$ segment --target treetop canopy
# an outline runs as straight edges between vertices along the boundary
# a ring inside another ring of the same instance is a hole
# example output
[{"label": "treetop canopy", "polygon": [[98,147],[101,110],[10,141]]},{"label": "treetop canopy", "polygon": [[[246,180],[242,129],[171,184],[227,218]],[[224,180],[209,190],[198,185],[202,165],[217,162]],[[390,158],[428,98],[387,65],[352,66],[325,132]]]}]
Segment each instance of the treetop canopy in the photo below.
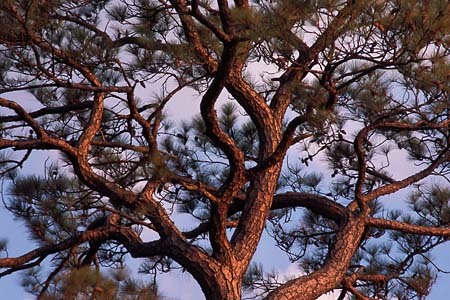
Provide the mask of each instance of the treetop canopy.
[{"label": "treetop canopy", "polygon": [[[26,226],[33,244],[21,254],[8,254],[6,241],[1,243],[0,277],[25,269],[23,285],[42,300],[66,297],[92,297],[100,299],[145,299],[157,297],[156,275],[182,268],[195,278],[207,299],[234,300],[244,297],[271,299],[313,299],[337,289],[341,300],[348,296],[358,299],[425,299],[441,270],[430,252],[450,238],[450,132],[450,4],[446,1],[361,1],[233,0],[202,1],[169,0],[63,1],[3,0],[0,5],[0,133],[1,177],[5,184],[4,207]],[[268,240],[301,269],[295,277],[286,281],[251,260],[261,240]],[[139,258],[144,281],[124,273],[125,263]],[[41,169],[27,170],[41,150],[51,151]],[[186,111],[186,118],[177,121],[170,115],[173,110]],[[177,221],[180,214],[191,216],[187,225]]]}]

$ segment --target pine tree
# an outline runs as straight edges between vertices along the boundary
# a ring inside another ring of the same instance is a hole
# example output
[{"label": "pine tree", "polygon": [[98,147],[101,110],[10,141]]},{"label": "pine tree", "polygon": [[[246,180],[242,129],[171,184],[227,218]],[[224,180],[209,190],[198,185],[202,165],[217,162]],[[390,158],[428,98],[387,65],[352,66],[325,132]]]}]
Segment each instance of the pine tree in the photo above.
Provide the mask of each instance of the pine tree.
[{"label": "pine tree", "polygon": [[[390,0],[385,1],[215,0],[121,0],[67,1],[5,0],[0,2],[0,168],[5,208],[25,225],[35,248],[11,257],[5,240],[0,241],[0,277],[23,271],[23,286],[40,299],[157,299],[157,275],[179,269],[190,273],[199,284],[207,300],[236,300],[245,296],[268,299],[314,299],[333,290],[340,290],[339,299],[425,299],[442,270],[435,262],[432,251],[450,238],[450,4],[443,0],[418,1]],[[301,271],[287,281],[252,259],[261,239],[269,238]],[[48,157],[42,169],[27,167],[44,150]],[[127,273],[126,264],[141,262],[139,279]],[[190,215],[189,226],[173,221],[179,215]],[[187,111],[183,121],[171,116],[175,109]]]}]

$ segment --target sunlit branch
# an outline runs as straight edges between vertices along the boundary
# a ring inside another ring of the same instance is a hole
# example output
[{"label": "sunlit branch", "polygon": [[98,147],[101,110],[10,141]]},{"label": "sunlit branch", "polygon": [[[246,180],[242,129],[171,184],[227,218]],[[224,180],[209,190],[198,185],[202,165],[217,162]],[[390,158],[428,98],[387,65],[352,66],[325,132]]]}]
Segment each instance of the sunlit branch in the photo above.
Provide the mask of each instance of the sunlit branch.
[{"label": "sunlit branch", "polygon": [[83,158],[83,159],[87,159],[88,151],[89,153],[90,144],[96,134],[101,126],[102,119],[104,107],[104,97],[105,97],[104,93],[97,93],[94,98],[92,110],[88,126],[84,130],[79,139],[77,147],[79,151]]},{"label": "sunlit branch", "polygon": [[[222,42],[227,42],[225,43],[231,42],[231,37],[221,29],[215,24],[207,19],[201,12],[199,8],[199,5],[198,0],[192,0],[192,15],[200,22],[212,31]],[[223,8],[220,9],[223,10]]]},{"label": "sunlit branch", "polygon": [[299,126],[307,122],[311,116],[309,115],[301,115],[303,116],[298,116],[288,123],[286,130],[283,133],[281,140],[277,146],[275,150],[268,158],[261,162],[255,167],[250,170],[250,172],[257,172],[274,165],[280,163],[282,159],[284,159],[285,155],[290,147],[294,144],[299,142],[313,135],[309,133],[295,135],[295,132]]},{"label": "sunlit branch", "polygon": [[449,160],[450,158],[450,154],[446,148],[446,151],[442,152],[430,165],[421,171],[406,178],[380,187],[374,190],[363,195],[363,201],[370,201],[379,197],[385,195],[393,193],[414,183],[424,178],[429,175],[441,164]]},{"label": "sunlit branch", "polygon": [[[93,101],[83,101],[85,102],[63,105],[65,106],[53,107],[47,107],[28,113],[29,117],[33,118],[37,118],[48,115],[68,113],[69,112],[91,108],[93,104]],[[22,116],[18,115],[19,116],[0,116],[0,122],[4,123],[9,122],[15,122],[24,120]]]},{"label": "sunlit branch", "polygon": [[403,222],[392,220],[376,218],[368,218],[365,225],[385,229],[399,231],[406,233],[412,234],[427,235],[438,236],[448,238],[450,237],[450,228],[446,227],[432,227],[410,224]]},{"label": "sunlit branch", "polygon": [[182,24],[184,29],[184,33],[186,36],[189,42],[191,42],[196,52],[197,56],[205,66],[206,69],[211,73],[216,71],[218,67],[218,63],[208,53],[202,43],[193,21],[189,14],[189,12],[185,0],[169,0],[178,13]]},{"label": "sunlit branch", "polygon": [[358,161],[358,176],[357,181],[355,187],[355,199],[357,202],[360,209],[364,212],[368,209],[367,204],[363,202],[363,187],[365,182],[367,166],[366,159],[364,144],[367,140],[367,136],[371,128],[365,127],[358,133],[354,141],[354,148]]},{"label": "sunlit branch", "polygon": [[[358,244],[363,232],[359,226],[364,222],[363,218],[356,218],[350,217],[345,224],[337,234],[337,241],[333,248],[330,252],[326,263],[318,270],[308,275],[303,276],[290,280],[285,284],[272,291],[265,299],[270,300],[280,299],[284,295],[290,295],[297,298],[303,296],[296,291],[299,291],[298,287],[307,284],[311,289],[311,295],[315,295],[314,292],[316,286],[326,287],[323,290],[331,291],[335,286],[336,279],[340,282],[345,277],[345,272],[354,252],[358,246],[354,244]],[[324,277],[320,275],[326,274],[328,275]]]},{"label": "sunlit branch", "polygon": [[[232,66],[234,58],[234,53],[235,47],[229,46],[224,51],[218,71],[218,73],[203,97],[200,106],[200,111],[206,127],[206,134],[211,138],[212,142],[225,152],[230,163],[230,176],[223,188],[228,188],[228,186],[238,184],[243,184],[244,168],[244,155],[231,138],[220,128],[216,112],[215,111],[214,106],[223,89],[225,84],[233,69]],[[237,190],[234,190],[230,196],[234,196]]]},{"label": "sunlit branch", "polygon": [[130,235],[130,228],[112,227],[105,227],[94,230],[87,231],[71,237],[57,244],[44,246],[33,250],[27,253],[17,257],[0,258],[0,268],[14,268],[25,264],[37,259],[45,258],[50,255],[70,248],[88,241],[104,241],[110,238],[129,239],[135,235]]},{"label": "sunlit branch", "polygon": [[39,139],[47,136],[46,132],[45,132],[32,116],[23,109],[20,105],[13,101],[5,99],[6,98],[0,98],[0,106],[14,110],[17,114],[19,119],[22,120],[27,123],[27,125],[31,127],[37,135]]},{"label": "sunlit branch", "polygon": [[[344,206],[337,203],[332,200],[320,195],[308,193],[303,193],[289,192],[287,193],[279,194],[275,195],[270,210],[272,211],[282,209],[304,208],[316,214],[334,221],[337,225],[342,225],[348,217],[348,214]],[[208,221],[200,224],[195,228],[190,231],[183,233],[186,238],[194,238],[207,232],[211,223]],[[228,216],[231,217],[242,211],[245,203],[245,197],[236,197],[234,200],[228,212]]]}]

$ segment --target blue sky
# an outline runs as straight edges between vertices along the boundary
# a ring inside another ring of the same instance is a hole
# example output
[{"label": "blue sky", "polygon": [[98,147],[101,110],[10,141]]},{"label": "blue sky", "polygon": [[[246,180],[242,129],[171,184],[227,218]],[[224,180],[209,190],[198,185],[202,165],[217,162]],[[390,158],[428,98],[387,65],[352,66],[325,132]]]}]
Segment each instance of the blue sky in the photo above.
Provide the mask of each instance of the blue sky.
[{"label": "blue sky", "polygon": [[[203,298],[200,288],[189,274],[176,271],[169,275],[162,275],[160,278],[159,287],[162,294],[167,297],[165,300],[199,300]],[[18,222],[14,222],[9,214],[0,210],[0,237],[10,236],[10,242],[9,246],[11,255],[22,253],[31,247],[30,243],[25,240],[26,234]],[[289,262],[270,242],[265,240],[255,255],[255,260],[259,262],[265,263],[266,270],[270,270],[274,268],[287,275],[291,274],[296,269]],[[30,295],[25,293],[23,289],[20,285],[20,275],[16,274],[0,279],[0,291],[3,293],[0,299],[17,300],[30,300],[34,298]],[[450,275],[445,275],[440,277],[431,294],[428,300],[441,300],[449,298],[450,288],[449,281]],[[440,246],[435,252],[436,262],[445,269],[450,270],[450,256],[449,254],[450,246]],[[336,299],[333,295],[328,295],[322,300],[329,300]],[[132,264],[132,259],[128,261]]]},{"label": "blue sky", "polygon": [[[189,274],[176,271],[169,275],[165,274],[160,277],[159,287],[162,294],[166,296],[166,300],[196,300],[204,298],[198,285]],[[13,220],[12,216],[2,208],[0,211],[0,237],[7,237],[9,241],[8,247],[10,256],[16,256],[32,249],[32,245],[27,240],[27,235],[21,223]],[[266,271],[270,271],[275,269],[282,274],[286,275],[291,274],[296,269],[280,251],[276,248],[271,240],[264,237],[254,257],[255,261],[263,264]],[[16,274],[0,279],[0,290],[4,294],[0,299],[23,300],[33,299],[33,297],[26,294],[20,284],[20,275]],[[450,287],[449,283],[450,275],[440,275],[440,277],[428,299],[433,300],[438,300],[447,299],[450,292]],[[435,262],[445,270],[450,270],[450,245],[437,247],[434,252]],[[38,155],[24,165],[24,169],[30,173],[34,170],[36,171],[43,170],[45,158],[48,154],[42,151],[37,153]],[[402,170],[404,174],[399,173],[398,176],[405,176],[409,170],[401,165],[405,162],[397,161],[397,165],[392,166],[398,170]],[[191,106],[195,101],[187,100],[183,96],[177,101],[183,101],[183,105]],[[398,198],[404,196],[396,194],[389,198],[385,199],[386,203],[393,201],[397,202]],[[177,223],[183,224],[188,224],[188,218],[178,218]],[[328,295],[321,299],[326,300],[337,299],[332,295]],[[316,162],[311,168],[320,168],[320,162]],[[128,262],[133,265],[137,265],[137,262],[130,259]],[[183,116],[179,110],[180,115],[175,114],[176,117],[186,117],[185,112]],[[147,234],[145,238],[151,238]],[[176,106],[177,102],[172,105]]]},{"label": "blue sky", "polygon": [[[204,299],[198,285],[189,274],[176,271],[168,275],[161,275],[159,284],[160,292],[170,300],[193,300]],[[15,222],[5,210],[0,209],[0,237],[8,237],[9,243],[9,256],[16,256],[32,249],[32,245],[27,240],[27,235],[21,223]],[[276,270],[282,274],[291,274],[296,269],[281,252],[276,248],[271,240],[264,237],[255,255],[254,260],[263,264],[266,271]],[[188,119],[198,104],[198,95],[190,89],[180,93],[168,107],[169,115],[175,120]],[[4,292],[0,299],[23,300],[34,299],[26,294],[20,284],[20,275],[13,275],[0,279],[0,291]],[[428,299],[433,300],[449,299],[450,287],[449,283],[450,275],[441,275]],[[50,152],[40,151],[35,153],[31,160],[27,162],[22,170],[26,173],[41,172],[44,168],[44,161]],[[445,270],[450,270],[450,245],[437,248],[434,254],[437,263]],[[399,179],[411,172],[412,167],[400,158],[403,154],[399,153],[399,159],[394,161],[392,168],[397,171],[396,175]],[[314,169],[323,169],[323,162],[316,160],[310,167]],[[397,193],[390,198],[386,199],[386,203],[399,203]],[[321,300],[331,300],[337,298],[332,295],[327,295]],[[136,261],[129,259],[130,264],[137,265]],[[181,218],[181,224],[186,223],[186,219]],[[227,98],[222,97],[222,101]]]},{"label": "blue sky", "polygon": [[[160,290],[167,299],[193,300],[202,299],[203,297],[199,287],[189,274],[176,271],[169,275],[161,275],[159,285]],[[11,214],[0,208],[0,238],[7,237],[9,241],[9,256],[17,256],[32,249],[32,245],[27,240],[27,235],[21,223],[13,221]],[[262,263],[267,271],[274,269],[283,274],[291,274],[295,269],[284,255],[273,245],[273,241],[266,238],[262,240],[261,244],[253,259],[257,262]],[[177,121],[189,119],[192,114],[198,110],[199,97],[195,91],[188,89],[176,95],[167,107],[168,114],[172,119]],[[0,279],[0,289],[3,293],[0,299],[23,300],[34,299],[25,293],[20,285],[20,275],[13,275]],[[449,299],[450,287],[450,275],[441,274],[428,299],[433,300]],[[35,153],[32,159],[26,162],[22,171],[26,173],[41,172],[44,168],[44,161],[50,153],[41,151]],[[437,247],[434,253],[435,261],[442,269],[450,271],[450,245]],[[392,168],[398,178],[406,176],[414,168],[402,158],[403,154],[399,152],[399,159],[393,160]],[[401,209],[402,205],[397,195],[386,199],[386,203],[393,203]],[[324,166],[316,160],[309,168],[320,170]],[[141,89],[140,94],[149,96],[148,90]],[[218,105],[227,99],[226,95],[222,95]],[[333,295],[327,295],[326,300],[334,299]],[[138,265],[130,259],[130,264]]]}]

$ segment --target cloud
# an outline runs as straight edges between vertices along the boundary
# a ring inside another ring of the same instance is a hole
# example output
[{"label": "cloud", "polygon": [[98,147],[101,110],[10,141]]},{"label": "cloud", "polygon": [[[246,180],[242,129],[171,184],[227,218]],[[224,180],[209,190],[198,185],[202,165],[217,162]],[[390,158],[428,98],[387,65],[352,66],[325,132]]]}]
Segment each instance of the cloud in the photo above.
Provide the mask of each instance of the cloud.
[{"label": "cloud", "polygon": [[[285,279],[283,280],[288,280],[302,275],[303,273],[300,269],[296,263],[291,263],[284,271],[279,272],[280,278]],[[333,291],[328,293],[316,299],[319,300],[334,300],[338,299],[340,292],[340,290],[335,290]]]},{"label": "cloud", "polygon": [[[205,299],[203,294],[199,286],[189,273],[175,272],[168,274],[162,274],[159,278],[158,283],[158,287],[162,294],[164,300],[194,300]],[[301,271],[295,263],[291,263],[283,270],[279,272],[279,278],[287,281],[288,280],[297,277],[301,274]],[[339,290],[336,290],[320,297],[316,300],[336,300],[339,295]]]},{"label": "cloud", "polygon": [[158,279],[158,290],[161,292],[162,296],[161,298],[165,300],[196,300],[205,299],[200,287],[190,274],[186,272],[179,272],[175,271],[168,274],[161,274]]},{"label": "cloud", "polygon": [[333,291],[328,293],[316,299],[319,300],[334,300],[338,299],[340,292],[340,290],[335,290]]}]

